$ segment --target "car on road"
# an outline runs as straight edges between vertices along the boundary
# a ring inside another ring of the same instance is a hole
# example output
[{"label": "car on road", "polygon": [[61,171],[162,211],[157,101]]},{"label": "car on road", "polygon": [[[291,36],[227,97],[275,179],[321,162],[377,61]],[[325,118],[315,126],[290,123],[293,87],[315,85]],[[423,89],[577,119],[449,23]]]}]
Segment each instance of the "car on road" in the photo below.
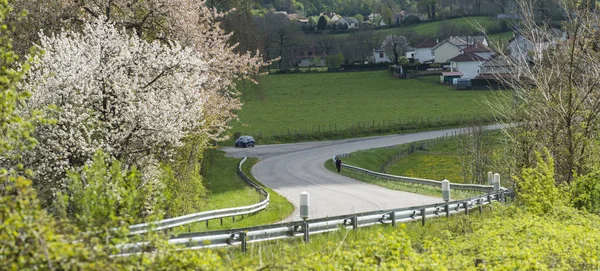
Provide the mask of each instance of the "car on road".
[{"label": "car on road", "polygon": [[255,145],[255,141],[253,137],[251,136],[241,136],[236,140],[235,145],[235,147],[254,147]]}]

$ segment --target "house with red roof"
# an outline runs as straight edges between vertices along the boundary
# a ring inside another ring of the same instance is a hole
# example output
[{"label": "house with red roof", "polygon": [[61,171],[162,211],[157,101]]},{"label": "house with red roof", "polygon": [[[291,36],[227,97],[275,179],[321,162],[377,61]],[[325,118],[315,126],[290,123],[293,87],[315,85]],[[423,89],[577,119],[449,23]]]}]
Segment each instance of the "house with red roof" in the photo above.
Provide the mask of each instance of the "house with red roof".
[{"label": "house with red roof", "polygon": [[451,64],[451,71],[453,72],[457,71],[462,73],[464,78],[474,78],[478,76],[480,70],[480,66],[488,60],[474,53],[465,52],[454,57],[449,60]]}]

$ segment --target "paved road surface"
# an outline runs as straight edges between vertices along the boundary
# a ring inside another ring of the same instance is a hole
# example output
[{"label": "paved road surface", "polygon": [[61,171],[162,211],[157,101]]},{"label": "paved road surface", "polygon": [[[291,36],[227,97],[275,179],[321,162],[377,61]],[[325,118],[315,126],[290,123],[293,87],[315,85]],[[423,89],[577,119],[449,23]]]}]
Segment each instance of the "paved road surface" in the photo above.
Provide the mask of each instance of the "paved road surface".
[{"label": "paved road surface", "polygon": [[[384,209],[398,208],[442,202],[441,197],[439,198],[392,190],[354,180],[332,172],[324,168],[323,163],[337,154],[349,153],[365,149],[377,148],[435,138],[445,135],[450,135],[454,132],[461,133],[461,129],[449,129],[408,134],[342,140],[271,145],[258,145],[253,148],[224,148],[228,155],[234,157],[258,157],[261,161],[253,167],[252,174],[261,182],[292,202],[296,208],[293,214],[284,221],[301,220],[298,216],[298,206],[299,196],[302,191],[310,192],[310,210],[311,218],[315,218]],[[500,126],[488,126],[488,129],[496,129]]]}]

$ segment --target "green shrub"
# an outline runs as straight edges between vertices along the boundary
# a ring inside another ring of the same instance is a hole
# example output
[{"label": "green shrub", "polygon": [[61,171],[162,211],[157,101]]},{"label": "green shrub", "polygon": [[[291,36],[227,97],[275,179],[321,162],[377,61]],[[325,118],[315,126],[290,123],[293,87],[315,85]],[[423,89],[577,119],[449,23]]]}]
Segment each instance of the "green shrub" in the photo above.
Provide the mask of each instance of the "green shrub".
[{"label": "green shrub", "polygon": [[556,185],[554,174],[554,160],[546,150],[544,157],[536,151],[537,163],[535,168],[523,168],[520,176],[515,177],[517,188],[517,198],[519,202],[525,206],[526,210],[538,214],[545,214],[550,212],[557,207],[564,206],[565,200],[565,189]]},{"label": "green shrub", "polygon": [[575,207],[596,214],[600,214],[600,170],[596,170],[584,176],[577,176],[575,180],[571,186],[571,200],[574,206]]}]

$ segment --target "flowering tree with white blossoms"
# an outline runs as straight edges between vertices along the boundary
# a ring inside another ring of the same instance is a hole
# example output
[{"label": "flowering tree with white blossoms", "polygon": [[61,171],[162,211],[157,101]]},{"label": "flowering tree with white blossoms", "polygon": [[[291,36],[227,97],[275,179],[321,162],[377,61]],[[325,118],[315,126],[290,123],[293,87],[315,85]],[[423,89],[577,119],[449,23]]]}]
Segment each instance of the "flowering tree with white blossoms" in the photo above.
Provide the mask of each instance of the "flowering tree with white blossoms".
[{"label": "flowering tree with white blossoms", "polygon": [[239,110],[241,106],[235,87],[239,79],[252,77],[258,74],[260,67],[267,65],[258,52],[235,53],[236,45],[230,45],[229,40],[232,33],[225,33],[221,27],[220,20],[226,14],[217,12],[206,6],[205,0],[91,0],[87,1],[73,0],[47,1],[13,0],[17,10],[26,10],[29,14],[21,34],[13,37],[23,52],[33,43],[38,43],[37,37],[30,34],[38,32],[42,28],[48,34],[56,34],[63,28],[79,31],[81,25],[102,17],[107,21],[113,22],[118,29],[126,29],[130,34],[134,33],[139,37],[146,40],[158,40],[162,42],[177,41],[185,47],[194,47],[199,58],[205,60],[207,67],[207,81],[204,86],[205,91],[210,93],[209,100],[204,109],[205,122],[201,131],[211,139],[227,139],[228,122],[236,117],[235,110]]},{"label": "flowering tree with white blossoms", "polygon": [[28,111],[43,110],[48,118],[56,120],[55,124],[38,126],[34,135],[39,141],[38,146],[24,157],[29,167],[34,169],[36,189],[43,199],[50,200],[57,189],[65,189],[66,170],[75,170],[91,161],[98,148],[128,165],[136,165],[143,170],[145,186],[156,186],[156,161],[170,155],[172,148],[180,145],[182,138],[202,128],[205,123],[204,107],[214,94],[206,85],[211,85],[207,62],[199,56],[194,48],[184,47],[177,42],[162,43],[145,41],[136,35],[131,35],[102,18],[89,23],[84,23],[82,33],[67,31],[51,36],[41,35],[39,48],[44,52],[35,62],[21,87],[33,93],[27,104]]}]

